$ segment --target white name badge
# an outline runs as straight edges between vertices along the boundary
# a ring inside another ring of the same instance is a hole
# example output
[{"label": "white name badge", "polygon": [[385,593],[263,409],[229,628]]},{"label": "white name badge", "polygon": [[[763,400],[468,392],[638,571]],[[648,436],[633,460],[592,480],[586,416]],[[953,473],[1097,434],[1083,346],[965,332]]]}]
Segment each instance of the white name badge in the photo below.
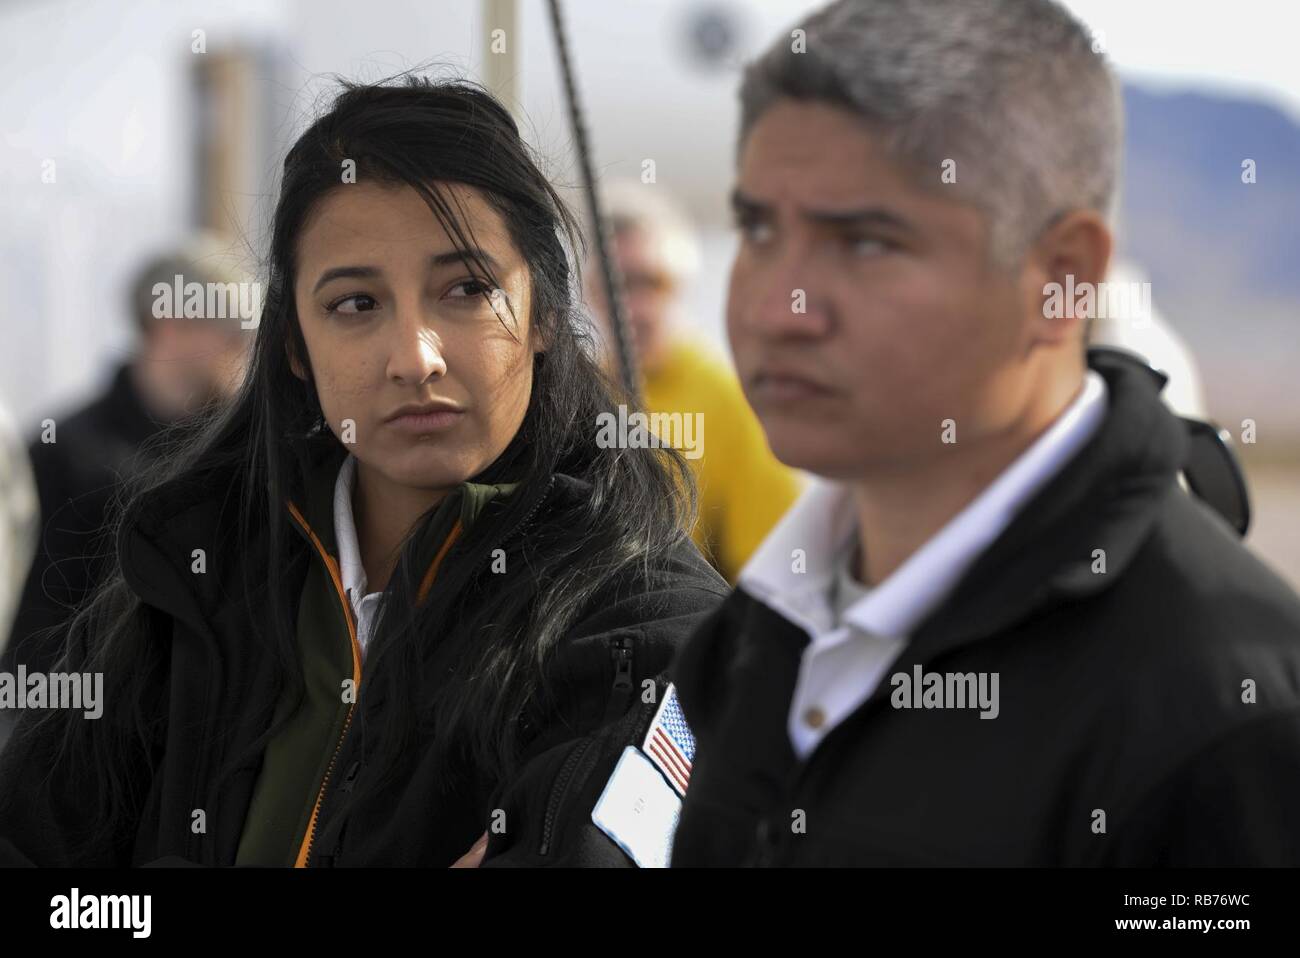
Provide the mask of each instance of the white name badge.
[{"label": "white name badge", "polygon": [[592,821],[641,868],[668,867],[672,843],[683,802],[657,769],[635,746],[628,746],[624,750],[592,813]]}]

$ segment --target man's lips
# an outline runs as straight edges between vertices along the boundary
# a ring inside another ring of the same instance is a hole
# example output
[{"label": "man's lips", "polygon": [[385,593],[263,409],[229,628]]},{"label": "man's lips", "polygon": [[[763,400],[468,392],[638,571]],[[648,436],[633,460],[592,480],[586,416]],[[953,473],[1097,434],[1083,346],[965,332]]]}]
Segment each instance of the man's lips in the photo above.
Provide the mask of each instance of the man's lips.
[{"label": "man's lips", "polygon": [[794,372],[771,370],[761,370],[750,379],[750,393],[756,400],[763,401],[789,402],[828,398],[835,395],[835,391],[820,382]]}]

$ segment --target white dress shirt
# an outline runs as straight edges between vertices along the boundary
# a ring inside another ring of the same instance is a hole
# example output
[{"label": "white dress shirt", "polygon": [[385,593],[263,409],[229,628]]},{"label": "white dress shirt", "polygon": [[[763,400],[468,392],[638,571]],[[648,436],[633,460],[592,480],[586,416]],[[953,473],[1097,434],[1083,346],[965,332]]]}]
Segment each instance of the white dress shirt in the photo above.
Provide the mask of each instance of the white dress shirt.
[{"label": "white dress shirt", "polygon": [[352,494],[355,482],[356,460],[350,453],[340,467],[334,490],[334,525],[342,583],[352,608],[361,655],[363,661],[382,594],[382,592],[367,592],[367,576],[360,559],[358,541],[352,509]]},{"label": "white dress shirt", "polygon": [[755,552],[738,577],[738,586],[808,633],[811,642],[804,652],[787,723],[795,754],[806,759],[829,732],[871,695],[908,641],[910,631],[948,596],[966,570],[1011,522],[1017,512],[1092,436],[1105,416],[1107,388],[1102,376],[1089,369],[1080,393],[1050,427],[973,500],[877,586],[870,588],[854,581],[849,572],[858,537],[856,505],[849,485],[816,478]]}]

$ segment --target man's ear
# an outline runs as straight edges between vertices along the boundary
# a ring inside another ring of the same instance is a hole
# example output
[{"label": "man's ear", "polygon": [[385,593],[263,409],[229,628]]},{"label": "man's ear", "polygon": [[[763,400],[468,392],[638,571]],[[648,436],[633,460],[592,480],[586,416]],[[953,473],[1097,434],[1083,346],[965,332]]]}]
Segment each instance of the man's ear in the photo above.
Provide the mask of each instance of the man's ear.
[{"label": "man's ear", "polygon": [[1113,236],[1103,216],[1094,210],[1079,209],[1069,211],[1040,235],[1027,255],[1024,275],[1026,300],[1035,308],[1033,327],[1035,339],[1044,344],[1055,344],[1079,337],[1105,295],[1103,286],[1113,249]]}]

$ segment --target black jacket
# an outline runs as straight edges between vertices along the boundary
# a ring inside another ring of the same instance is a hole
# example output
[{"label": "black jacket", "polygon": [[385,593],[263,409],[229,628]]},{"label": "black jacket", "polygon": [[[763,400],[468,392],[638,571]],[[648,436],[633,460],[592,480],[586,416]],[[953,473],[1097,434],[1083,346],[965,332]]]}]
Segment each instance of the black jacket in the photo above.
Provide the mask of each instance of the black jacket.
[{"label": "black jacket", "polygon": [[101,537],[110,504],[120,481],[152,457],[140,447],[163,427],[147,413],[131,380],[129,365],[118,368],[106,393],[70,416],[56,418],[55,442],[31,441],[29,449],[40,505],[40,536],[7,644],[0,659],[0,668],[10,672],[19,661],[33,671],[47,671],[60,649],[58,638],[48,638],[51,630],[68,620],[72,609],[85,598],[102,575],[112,554],[112,543]]},{"label": "black jacket", "polygon": [[[1232,528],[1175,482],[1187,451],[1185,426],[1160,403],[1156,387],[1141,371],[1095,355],[1092,363],[1109,382],[1109,409],[1099,432],[1029,503],[968,571],[949,598],[920,624],[874,693],[801,763],[795,758],[785,725],[807,634],[741,590],[732,596],[688,643],[672,671],[695,738],[698,751],[673,850],[673,866],[737,864],[793,865],[1300,865],[1300,599],[1241,544]],[[1000,714],[982,720],[978,710],[893,708],[890,676],[919,666],[926,672],[1000,674]],[[1106,572],[1093,573],[1095,549],[1105,549]]]},{"label": "black jacket", "polygon": [[[86,834],[83,796],[62,776],[46,792],[39,787],[55,744],[48,734],[23,734],[34,713],[26,713],[0,760],[0,864],[111,865],[190,862],[207,865],[234,864],[261,763],[259,754],[220,779],[213,772],[267,729],[276,700],[264,650],[250,640],[249,618],[260,614],[258,597],[245,594],[239,564],[259,561],[257,548],[229,549],[231,512],[223,494],[178,485],[153,498],[147,512],[128,515],[118,546],[126,581],[143,601],[138,625],[150,638],[160,676],[152,718],[159,730],[152,763],[122,770],[145,794],[142,817],[128,835]],[[553,847],[536,862],[627,863],[605,837],[581,826],[592,810],[565,804],[577,825],[530,813],[557,789],[543,756],[597,734],[629,713],[641,683],[661,676],[681,640],[726,595],[726,586],[685,536],[678,551],[652,568],[649,583],[630,570],[608,581],[544,666],[564,698],[545,725],[531,728],[517,779],[506,783],[448,768],[430,750],[413,756],[394,786],[363,801],[350,794],[376,743],[346,733],[336,759],[329,789],[321,799],[310,865],[451,865],[493,824],[492,810],[508,804],[507,833],[496,837],[492,855],[507,864],[542,845],[541,822],[595,848]],[[551,482],[519,487],[528,502],[526,527],[507,525],[491,503],[475,523],[475,536],[459,538],[446,554],[430,599],[454,608],[456,598],[474,588],[538,589],[521,550],[542,541],[563,542],[565,506],[590,494],[590,485],[572,476],[557,473]],[[447,628],[429,639],[428,667],[432,692],[469,640],[450,613]],[[208,575],[189,574],[191,552],[199,544],[211,545]],[[482,583],[497,547],[506,550],[506,573]],[[290,563],[300,576],[313,558],[306,543],[290,533],[303,552]],[[79,672],[84,649],[59,668]],[[206,831],[192,829],[196,808],[206,815]],[[371,707],[362,680],[357,709]],[[101,721],[114,721],[110,702]]]}]

